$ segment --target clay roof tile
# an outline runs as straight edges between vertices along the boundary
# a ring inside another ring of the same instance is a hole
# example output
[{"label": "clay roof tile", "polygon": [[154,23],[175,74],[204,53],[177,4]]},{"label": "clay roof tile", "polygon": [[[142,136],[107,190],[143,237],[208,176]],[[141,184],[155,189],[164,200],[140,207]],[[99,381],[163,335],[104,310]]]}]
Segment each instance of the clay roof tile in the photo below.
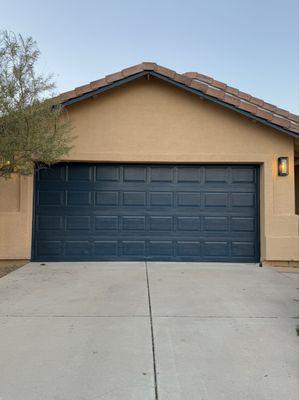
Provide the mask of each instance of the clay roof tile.
[{"label": "clay roof tile", "polygon": [[196,72],[188,72],[183,74],[179,74],[172,70],[156,64],[152,62],[143,62],[143,63],[126,68],[121,71],[108,75],[104,78],[97,80],[64,93],[57,97],[57,102],[64,103],[82,95],[112,84],[127,77],[129,77],[144,71],[153,71],[176,82],[218,99],[225,103],[232,105],[236,108],[247,112],[254,116],[264,119],[280,127],[296,133],[299,133],[299,116],[252,96],[233,87],[229,86],[206,75],[200,74]]}]

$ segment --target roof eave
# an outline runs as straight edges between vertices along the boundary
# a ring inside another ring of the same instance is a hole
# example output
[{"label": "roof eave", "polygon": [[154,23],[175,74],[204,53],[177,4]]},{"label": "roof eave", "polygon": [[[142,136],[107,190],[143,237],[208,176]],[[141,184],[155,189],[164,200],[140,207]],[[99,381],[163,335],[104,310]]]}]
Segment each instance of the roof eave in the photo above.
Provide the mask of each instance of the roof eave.
[{"label": "roof eave", "polygon": [[144,70],[144,71],[134,74],[106,85],[102,87],[83,94],[68,100],[61,103],[61,105],[65,107],[82,101],[93,97],[112,89],[140,78],[144,76],[149,75],[158,78],[175,86],[181,88],[202,98],[224,107],[247,117],[262,124],[270,127],[285,134],[293,137],[299,139],[299,133],[294,132],[279,126],[268,121],[264,119],[247,112],[225,102],[204,93],[197,89],[190,87],[185,84],[176,81],[170,78],[156,72],[152,70]]}]

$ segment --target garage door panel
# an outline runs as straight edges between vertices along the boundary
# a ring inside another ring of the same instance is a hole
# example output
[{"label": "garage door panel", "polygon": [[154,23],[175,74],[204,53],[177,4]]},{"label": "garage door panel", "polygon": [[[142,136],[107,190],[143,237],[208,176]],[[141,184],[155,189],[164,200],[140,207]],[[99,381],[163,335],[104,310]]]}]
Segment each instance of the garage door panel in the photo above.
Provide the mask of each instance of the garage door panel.
[{"label": "garage door panel", "polygon": [[255,248],[254,243],[250,242],[232,242],[232,256],[241,257],[254,257],[255,253]]},{"label": "garage door panel", "polygon": [[92,202],[92,193],[87,191],[88,192],[80,191],[68,191],[67,194],[67,198],[66,205],[69,206],[91,206]]},{"label": "garage door panel", "polygon": [[180,207],[200,207],[201,205],[201,195],[200,193],[192,192],[178,192],[177,195],[177,206]]},{"label": "garage door panel", "polygon": [[117,231],[118,229],[118,216],[95,216],[95,230],[104,231]]},{"label": "garage door panel", "polygon": [[89,216],[67,216],[66,219],[66,230],[86,230],[90,231],[91,229],[91,217]]},{"label": "garage door panel", "polygon": [[72,165],[72,167],[68,169],[67,179],[71,182],[73,181],[78,182],[91,182],[92,180],[93,169],[91,166],[83,164],[78,164],[76,165]]},{"label": "garage door panel", "polygon": [[128,182],[145,183],[146,181],[146,167],[138,166],[126,166],[124,167],[123,168],[123,173],[124,179],[123,177],[124,182]]},{"label": "garage door panel", "polygon": [[232,183],[255,183],[256,181],[256,170],[250,167],[236,167],[232,169]]},{"label": "garage door panel", "polygon": [[228,217],[218,216],[220,217],[215,216],[211,216],[209,217],[203,217],[203,231],[223,232],[227,232],[229,227],[229,219]]},{"label": "garage door panel", "polygon": [[201,255],[201,243],[198,241],[178,241],[177,244],[177,255],[181,257],[200,257]]},{"label": "garage door panel", "polygon": [[163,183],[163,185],[166,181],[168,183],[172,183],[173,181],[173,172],[174,172],[172,167],[168,167],[162,166],[164,167],[150,167],[149,170],[149,178],[150,182],[159,183]]},{"label": "garage door panel", "polygon": [[39,182],[44,182],[42,181],[51,182],[51,181],[58,182],[65,182],[66,176],[66,166],[62,165],[58,165],[54,167],[56,168],[43,168],[38,171],[37,174]]},{"label": "garage door panel", "polygon": [[173,217],[155,216],[153,216],[149,218],[149,230],[152,231],[161,231],[172,232],[173,230]]},{"label": "garage door panel", "polygon": [[137,192],[124,192],[123,195],[123,205],[126,206],[145,206],[146,204],[146,192],[139,192],[135,191]]},{"label": "garage door panel", "polygon": [[173,207],[173,193],[171,192],[164,192],[160,191],[162,192],[150,192],[149,195],[149,206],[153,206],[155,207],[159,206],[166,207]]},{"label": "garage door panel", "polygon": [[252,217],[232,217],[231,220],[231,228],[232,232],[255,232],[256,224],[256,219]]},{"label": "garage door panel", "polygon": [[38,257],[49,257],[62,256],[63,254],[62,250],[63,248],[63,242],[61,241],[48,240],[48,241],[39,240],[36,244],[36,252]]},{"label": "garage door panel", "polygon": [[64,218],[61,216],[44,216],[42,215],[37,217],[37,228],[36,226],[37,231],[46,230],[61,230],[63,227],[63,222]]},{"label": "garage door panel", "polygon": [[122,244],[122,254],[125,256],[133,256],[138,257],[143,256],[144,258],[145,254],[146,245],[145,241],[139,241],[135,240],[137,241],[123,241]]},{"label": "garage door panel", "polygon": [[48,190],[50,191],[40,191],[38,194],[37,201],[38,205],[45,206],[62,206],[64,203],[64,192],[62,191],[58,191],[54,190],[52,191]]},{"label": "garage door panel", "polygon": [[105,257],[109,258],[114,257],[118,257],[118,241],[113,240],[107,241],[108,240],[103,240],[101,241],[95,241],[94,244],[94,256],[97,257]]},{"label": "garage door panel", "polygon": [[159,241],[155,240],[157,241],[149,241],[149,255],[153,257],[159,256],[166,257],[164,256],[173,257],[173,251],[174,247],[172,241]]},{"label": "garage door panel", "polygon": [[204,193],[203,195],[204,199],[204,203],[206,207],[227,207],[228,205],[228,194],[226,193]]},{"label": "garage door panel", "polygon": [[84,241],[76,240],[72,241],[70,240],[65,242],[65,255],[68,256],[74,256],[83,257],[90,256],[91,254],[91,244],[88,240]]},{"label": "garage door panel", "polygon": [[122,229],[125,230],[131,230],[144,231],[146,227],[146,218],[143,216],[128,216],[122,218]]},{"label": "garage door panel", "polygon": [[255,194],[253,193],[232,193],[231,196],[231,203],[232,207],[249,207],[254,208],[255,206]]},{"label": "garage door panel", "polygon": [[119,181],[120,174],[120,170],[119,166],[109,165],[105,165],[107,166],[97,166],[96,169],[96,181],[117,182]]},{"label": "garage door panel", "polygon": [[95,205],[98,206],[105,206],[114,207],[118,206],[119,200],[119,193],[115,191],[104,191],[102,192],[96,192],[95,195]]},{"label": "garage door panel", "polygon": [[33,258],[40,260],[152,260],[258,261],[259,256],[258,233],[258,200],[257,196],[258,172],[256,166],[226,165],[139,165],[75,163],[64,163],[53,166],[52,169],[39,171],[36,175],[36,196]]},{"label": "garage door panel", "polygon": [[200,169],[197,167],[178,167],[177,170],[177,179],[178,183],[200,183],[201,177]]},{"label": "garage door panel", "polygon": [[177,231],[200,231],[201,225],[200,217],[194,216],[195,217],[183,216],[179,216],[181,217],[177,217]]},{"label": "garage door panel", "polygon": [[230,248],[229,243],[224,241],[205,241],[203,245],[204,252],[204,256],[216,258],[222,257],[229,258],[230,254],[229,255]]},{"label": "garage door panel", "polygon": [[205,173],[204,175],[205,179],[205,183],[220,183],[220,184],[224,183],[228,183],[228,180],[229,172],[227,168],[218,167],[210,166],[211,167],[205,169]]}]

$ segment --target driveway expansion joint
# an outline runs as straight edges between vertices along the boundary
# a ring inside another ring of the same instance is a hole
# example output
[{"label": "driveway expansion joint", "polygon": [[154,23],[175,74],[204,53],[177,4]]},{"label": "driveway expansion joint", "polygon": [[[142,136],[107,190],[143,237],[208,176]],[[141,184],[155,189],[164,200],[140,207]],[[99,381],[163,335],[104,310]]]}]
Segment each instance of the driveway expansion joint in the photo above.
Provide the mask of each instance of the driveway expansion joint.
[{"label": "driveway expansion joint", "polygon": [[147,284],[148,300],[149,310],[150,324],[151,332],[152,350],[153,362],[154,382],[155,396],[155,400],[159,400],[158,391],[157,373],[156,362],[155,341],[154,337],[153,320],[152,310],[151,301],[150,286],[149,281],[148,266],[146,260],[145,262],[146,280]]},{"label": "driveway expansion joint", "polygon": [[9,317],[14,318],[149,318],[149,315],[67,315],[39,314],[35,315],[35,314],[30,315],[16,314],[5,314],[1,315],[0,313],[0,318],[5,318]]},{"label": "driveway expansion joint", "polygon": [[209,316],[189,315],[154,315],[151,317],[156,318],[179,318],[208,319],[291,319],[296,318],[298,317],[288,316],[284,317],[280,316],[216,316],[218,315],[213,316],[213,315]]}]

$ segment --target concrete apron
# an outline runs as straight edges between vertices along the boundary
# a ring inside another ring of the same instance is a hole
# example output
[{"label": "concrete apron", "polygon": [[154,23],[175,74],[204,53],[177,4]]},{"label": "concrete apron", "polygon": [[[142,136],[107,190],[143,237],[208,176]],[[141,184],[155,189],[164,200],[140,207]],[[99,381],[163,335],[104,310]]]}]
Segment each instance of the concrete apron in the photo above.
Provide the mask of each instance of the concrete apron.
[{"label": "concrete apron", "polygon": [[298,380],[298,348],[296,330],[298,324],[299,275],[283,273],[246,264],[162,263],[84,263],[32,263],[0,279],[0,400],[145,400],[149,399],[170,400],[234,400],[253,399],[266,400],[297,399],[299,393]]}]

